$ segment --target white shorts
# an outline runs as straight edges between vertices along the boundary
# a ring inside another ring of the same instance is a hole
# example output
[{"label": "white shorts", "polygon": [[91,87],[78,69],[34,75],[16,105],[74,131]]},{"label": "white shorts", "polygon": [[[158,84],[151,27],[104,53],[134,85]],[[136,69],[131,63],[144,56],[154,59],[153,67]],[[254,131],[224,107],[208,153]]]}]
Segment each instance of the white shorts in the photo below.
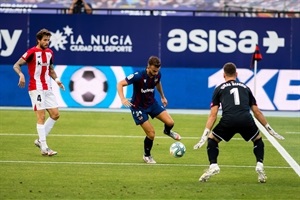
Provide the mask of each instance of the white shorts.
[{"label": "white shorts", "polygon": [[32,105],[34,111],[39,110],[41,110],[53,108],[57,108],[58,106],[58,104],[54,95],[52,91],[50,90],[31,90],[33,91],[29,91],[29,95],[31,99]]}]

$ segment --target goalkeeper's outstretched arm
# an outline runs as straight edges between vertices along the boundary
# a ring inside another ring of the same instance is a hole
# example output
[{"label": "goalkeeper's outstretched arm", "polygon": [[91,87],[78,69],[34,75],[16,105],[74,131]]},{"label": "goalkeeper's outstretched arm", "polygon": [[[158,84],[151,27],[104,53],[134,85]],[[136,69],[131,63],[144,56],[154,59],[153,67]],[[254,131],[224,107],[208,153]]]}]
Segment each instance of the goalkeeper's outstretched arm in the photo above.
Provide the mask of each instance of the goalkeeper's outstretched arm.
[{"label": "goalkeeper's outstretched arm", "polygon": [[272,128],[268,123],[265,117],[260,110],[256,105],[253,105],[251,108],[251,109],[253,113],[255,118],[265,127],[269,134],[276,138],[283,141],[284,137],[280,135],[276,132]]},{"label": "goalkeeper's outstretched arm", "polygon": [[194,149],[197,149],[202,147],[206,141],[207,140],[213,126],[214,126],[215,120],[216,122],[219,106],[216,105],[216,106],[211,107],[211,110],[207,120],[205,128],[201,137],[198,143],[194,145]]},{"label": "goalkeeper's outstretched arm", "polygon": [[264,126],[268,123],[265,117],[258,107],[255,105],[254,104],[251,108],[251,109],[253,113],[255,118]]}]

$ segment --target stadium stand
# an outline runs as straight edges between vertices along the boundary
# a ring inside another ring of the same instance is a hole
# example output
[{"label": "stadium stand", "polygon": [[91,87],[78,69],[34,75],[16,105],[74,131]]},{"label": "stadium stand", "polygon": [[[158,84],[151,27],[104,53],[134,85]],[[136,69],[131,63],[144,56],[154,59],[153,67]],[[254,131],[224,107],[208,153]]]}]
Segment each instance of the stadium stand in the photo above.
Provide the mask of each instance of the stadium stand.
[{"label": "stadium stand", "polygon": [[[138,15],[182,15],[205,16],[211,15],[216,16],[220,16],[267,17],[300,17],[300,7],[299,0],[218,0],[88,0],[86,1],[92,5],[95,14],[115,14]],[[1,0],[0,5],[0,13],[52,13],[56,14],[59,13],[64,14],[71,3],[71,0]]]}]

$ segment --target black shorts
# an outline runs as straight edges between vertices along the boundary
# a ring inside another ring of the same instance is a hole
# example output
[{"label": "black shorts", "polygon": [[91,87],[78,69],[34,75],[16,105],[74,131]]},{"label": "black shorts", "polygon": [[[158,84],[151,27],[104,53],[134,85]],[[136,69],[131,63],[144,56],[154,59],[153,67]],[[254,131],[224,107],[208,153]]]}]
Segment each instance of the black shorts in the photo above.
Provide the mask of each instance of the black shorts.
[{"label": "black shorts", "polygon": [[237,133],[238,133],[242,136],[245,141],[249,141],[253,139],[259,134],[259,130],[255,123],[253,119],[250,119],[246,121],[240,122],[236,122],[232,121],[230,124],[226,123],[221,119],[219,123],[213,128],[213,135],[219,139],[219,140],[223,140],[227,142]]}]

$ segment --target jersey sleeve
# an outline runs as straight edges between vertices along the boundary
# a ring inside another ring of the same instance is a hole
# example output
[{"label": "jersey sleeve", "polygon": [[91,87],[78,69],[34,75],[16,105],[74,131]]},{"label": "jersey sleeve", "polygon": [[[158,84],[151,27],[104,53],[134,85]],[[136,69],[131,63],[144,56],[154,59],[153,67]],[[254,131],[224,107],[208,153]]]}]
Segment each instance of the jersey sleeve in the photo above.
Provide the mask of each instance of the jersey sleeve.
[{"label": "jersey sleeve", "polygon": [[255,97],[254,97],[252,92],[251,92],[250,88],[247,87],[247,89],[249,93],[249,106],[251,107],[253,105],[257,105],[257,103]]},{"label": "jersey sleeve", "polygon": [[128,84],[128,85],[132,84],[137,81],[140,80],[141,76],[142,75],[138,72],[135,72],[135,73],[128,75],[125,79]]},{"label": "jersey sleeve", "polygon": [[48,47],[48,52],[52,53],[51,54],[50,63],[50,65],[54,64],[53,59],[54,61],[54,55],[53,51],[49,48]]},{"label": "jersey sleeve", "polygon": [[160,83],[162,75],[160,71],[158,75],[157,74],[158,82],[157,80],[156,85],[159,83]]},{"label": "jersey sleeve", "polygon": [[28,62],[32,59],[34,52],[32,49],[27,50],[24,54],[23,54],[21,58],[22,58],[27,62]]},{"label": "jersey sleeve", "polygon": [[217,106],[215,105],[220,106],[220,98],[219,97],[220,93],[219,95],[220,91],[220,87],[217,87],[214,91],[212,98],[212,100],[210,106],[210,107]]}]

